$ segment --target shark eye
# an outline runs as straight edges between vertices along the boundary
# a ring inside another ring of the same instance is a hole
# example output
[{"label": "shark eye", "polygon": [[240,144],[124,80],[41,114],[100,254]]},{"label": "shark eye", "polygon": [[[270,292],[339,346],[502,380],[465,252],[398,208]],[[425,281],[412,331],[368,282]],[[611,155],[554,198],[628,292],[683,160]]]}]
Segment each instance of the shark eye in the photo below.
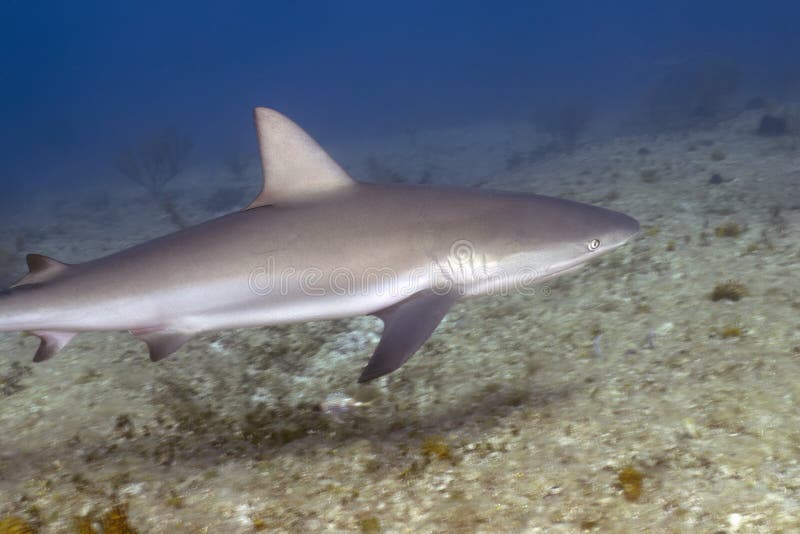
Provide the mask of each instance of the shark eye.
[{"label": "shark eye", "polygon": [[587,246],[590,251],[593,251],[598,249],[600,245],[600,240],[598,239],[593,239],[587,243]]}]

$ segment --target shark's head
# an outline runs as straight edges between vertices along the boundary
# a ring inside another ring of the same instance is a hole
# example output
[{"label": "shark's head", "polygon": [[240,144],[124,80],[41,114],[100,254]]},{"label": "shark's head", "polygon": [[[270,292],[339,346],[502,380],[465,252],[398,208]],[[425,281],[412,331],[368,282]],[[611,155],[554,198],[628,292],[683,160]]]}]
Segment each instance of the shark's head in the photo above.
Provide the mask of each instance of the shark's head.
[{"label": "shark's head", "polygon": [[505,289],[514,286],[534,284],[576,269],[592,259],[622,245],[639,232],[639,224],[637,220],[627,215],[607,209],[572,201],[535,195],[530,195],[505,206],[504,210],[493,213],[497,220],[493,226],[499,231],[487,237],[485,248],[488,252],[485,262],[493,276],[481,283],[475,284],[470,292],[481,293],[491,291],[499,286]]}]

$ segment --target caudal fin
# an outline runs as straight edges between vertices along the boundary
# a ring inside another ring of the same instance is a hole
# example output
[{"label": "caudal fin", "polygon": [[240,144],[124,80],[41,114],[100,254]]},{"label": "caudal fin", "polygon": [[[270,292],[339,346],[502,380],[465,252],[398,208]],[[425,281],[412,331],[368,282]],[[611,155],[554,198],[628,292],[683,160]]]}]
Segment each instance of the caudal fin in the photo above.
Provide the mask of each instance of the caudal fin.
[{"label": "caudal fin", "polygon": [[[69,265],[40,254],[28,254],[26,260],[29,272],[14,284],[10,288],[34,285],[50,281],[54,279],[70,267]],[[34,362],[41,362],[51,358],[68,344],[76,334],[75,332],[41,330],[29,332],[40,338],[40,345],[34,357]],[[9,291],[12,295],[16,291]]]}]

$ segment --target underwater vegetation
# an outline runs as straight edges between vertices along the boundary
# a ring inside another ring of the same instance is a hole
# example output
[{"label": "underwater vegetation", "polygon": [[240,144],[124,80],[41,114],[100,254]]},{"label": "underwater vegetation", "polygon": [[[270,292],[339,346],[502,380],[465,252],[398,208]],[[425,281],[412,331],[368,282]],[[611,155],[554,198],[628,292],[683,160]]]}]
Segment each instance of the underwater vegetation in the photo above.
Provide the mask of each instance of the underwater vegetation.
[{"label": "underwater vegetation", "polygon": [[374,155],[367,156],[366,165],[367,176],[370,181],[373,181],[379,183],[403,183],[408,182],[408,179],[400,173],[390,168]]},{"label": "underwater vegetation", "polygon": [[719,334],[723,339],[736,338],[743,336],[743,331],[741,327],[733,325],[726,325],[719,330]]},{"label": "underwater vegetation", "polygon": [[505,169],[508,171],[513,171],[525,166],[525,165],[529,163],[529,156],[526,152],[522,151],[515,151],[510,154],[506,160],[505,165]]},{"label": "underwater vegetation", "polygon": [[549,155],[561,153],[571,153],[577,146],[593,117],[594,111],[588,102],[581,100],[574,100],[559,103],[549,106],[544,106],[533,114],[529,121],[549,137],[549,141],[539,145],[529,150],[516,150],[510,153],[505,162],[505,171],[514,171],[536,162]]},{"label": "underwater vegetation", "polygon": [[730,280],[716,284],[709,297],[712,301],[728,300],[733,301],[739,301],[740,299],[748,294],[746,287],[743,283],[735,280]]},{"label": "underwater vegetation", "polygon": [[710,157],[711,161],[721,161],[725,159],[726,155],[724,151],[720,149],[716,149],[711,152]]},{"label": "underwater vegetation", "polygon": [[622,489],[624,497],[629,501],[635,502],[641,497],[644,475],[632,466],[627,466],[618,471],[618,481]]},{"label": "underwater vegetation", "polygon": [[589,103],[583,100],[573,100],[546,107],[533,117],[533,122],[551,136],[552,142],[546,147],[549,149],[570,152],[575,148],[581,136],[585,131],[593,116],[593,109]]},{"label": "underwater vegetation", "polygon": [[381,531],[379,519],[373,515],[363,515],[358,518],[358,524],[360,531],[364,534],[377,534]]},{"label": "underwater vegetation", "polygon": [[[89,515],[74,517],[72,521],[72,529],[66,532],[77,534],[137,534],[138,530],[134,529],[129,523],[127,505],[118,503],[102,514],[96,517]],[[32,524],[16,514],[0,518],[0,534],[36,534],[39,530]]]},{"label": "underwater vegetation", "polygon": [[716,237],[723,237],[732,238],[739,237],[743,231],[742,226],[737,223],[733,221],[729,221],[715,228],[714,233]]},{"label": "underwater vegetation", "polygon": [[138,531],[131,526],[128,519],[127,506],[123,504],[117,504],[97,519],[90,516],[83,516],[74,518],[74,532],[77,534],[137,534]]},{"label": "underwater vegetation", "polygon": [[160,198],[164,193],[164,187],[182,171],[193,146],[191,138],[172,129],[168,129],[154,134],[134,148],[129,148],[119,153],[115,161],[115,166],[119,172],[143,188],[155,198]]},{"label": "underwater vegetation", "polygon": [[213,196],[208,199],[205,204],[205,209],[209,212],[214,213],[227,212],[242,204],[244,198],[243,193],[240,189],[233,187],[223,187],[214,192]]},{"label": "underwater vegetation", "polygon": [[651,86],[644,98],[645,118],[651,128],[658,129],[682,128],[718,118],[728,102],[739,86],[741,75],[740,68],[735,62],[721,58],[708,58],[679,66]]},{"label": "underwater vegetation", "polygon": [[756,96],[747,100],[745,104],[745,110],[758,110],[766,108],[768,104],[767,100],[761,96]]},{"label": "underwater vegetation", "polygon": [[761,119],[758,127],[756,131],[758,135],[770,137],[785,135],[789,133],[789,129],[788,122],[786,118],[769,114],[765,114]]},{"label": "underwater vegetation", "polygon": [[153,134],[148,138],[142,141],[136,146],[121,151],[117,156],[114,163],[117,170],[130,180],[143,188],[155,200],[175,226],[182,228],[188,225],[178,212],[173,202],[165,192],[166,185],[174,179],[184,168],[193,147],[192,138],[187,134],[181,134],[173,129],[167,129]]},{"label": "underwater vegetation", "polygon": [[0,286],[5,287],[13,282],[12,277],[19,267],[19,261],[17,255],[3,248],[0,248]]},{"label": "underwater vegetation", "polygon": [[423,441],[421,448],[422,455],[429,459],[448,460],[453,458],[452,452],[449,446],[441,436],[430,436]]},{"label": "underwater vegetation", "polygon": [[252,160],[248,155],[237,152],[228,153],[223,160],[223,165],[226,171],[235,178],[239,180],[244,180],[248,170],[251,166]]},{"label": "underwater vegetation", "polygon": [[366,158],[366,177],[368,181],[378,183],[407,183],[428,184],[433,183],[433,173],[431,168],[424,168],[417,179],[405,175],[391,168],[373,154]]},{"label": "underwater vegetation", "polygon": [[656,169],[649,168],[643,169],[640,173],[640,177],[643,183],[654,183],[660,180],[660,178]]},{"label": "underwater vegetation", "polygon": [[21,384],[22,380],[32,374],[32,368],[17,361],[13,361],[11,364],[10,369],[4,373],[0,374],[0,396],[10,396],[23,390],[25,386]]},{"label": "underwater vegetation", "polygon": [[36,531],[33,526],[23,519],[17,516],[10,516],[6,517],[0,518],[0,534],[35,534]]}]

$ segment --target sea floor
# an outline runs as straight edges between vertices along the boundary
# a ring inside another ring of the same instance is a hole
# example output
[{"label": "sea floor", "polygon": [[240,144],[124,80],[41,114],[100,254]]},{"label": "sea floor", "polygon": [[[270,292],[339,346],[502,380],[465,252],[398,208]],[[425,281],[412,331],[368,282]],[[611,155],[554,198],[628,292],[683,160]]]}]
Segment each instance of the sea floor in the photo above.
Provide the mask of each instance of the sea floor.
[{"label": "sea floor", "polygon": [[[644,230],[634,241],[580,271],[543,286],[535,296],[511,295],[475,298],[458,303],[420,353],[398,372],[363,387],[354,382],[380,335],[380,321],[369,318],[210,334],[194,339],[180,353],[157,364],[149,363],[144,345],[126,333],[81,334],[57,357],[43,364],[30,363],[38,340],[18,334],[0,335],[0,533],[10,532],[13,521],[25,522],[34,532],[409,532],[795,532],[800,530],[800,288],[797,275],[800,256],[800,140],[754,136],[758,113],[749,112],[706,129],[582,144],[569,154],[526,153],[533,135],[522,126],[475,127],[415,134],[411,140],[344,149],[356,177],[380,170],[391,178],[427,179],[549,194],[598,204],[637,216]],[[130,197],[101,193],[59,204],[45,223],[38,217],[5,221],[2,249],[41,252],[69,262],[87,260],[172,230],[168,219],[144,196],[132,189]],[[235,207],[213,201],[220,186],[243,206],[259,188],[253,172],[252,181],[210,178],[192,186],[186,176],[175,184],[179,210],[195,222]],[[357,403],[339,411],[324,409],[338,395]]]}]

